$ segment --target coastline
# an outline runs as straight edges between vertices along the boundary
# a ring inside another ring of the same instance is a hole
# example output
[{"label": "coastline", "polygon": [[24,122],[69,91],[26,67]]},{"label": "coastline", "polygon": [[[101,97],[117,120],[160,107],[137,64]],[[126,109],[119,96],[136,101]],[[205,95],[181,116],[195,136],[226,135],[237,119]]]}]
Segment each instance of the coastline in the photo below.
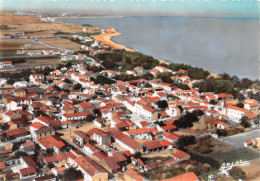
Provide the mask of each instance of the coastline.
[{"label": "coastline", "polygon": [[[101,44],[110,46],[111,48],[120,49],[125,49],[126,51],[135,52],[139,52],[137,51],[120,44],[118,44],[112,40],[110,39],[115,36],[119,36],[123,35],[122,33],[118,32],[113,28],[106,28],[106,33],[98,35],[92,35],[91,37],[95,40],[99,42],[101,42]],[[157,60],[162,64],[170,65],[169,64],[171,63],[166,61],[161,60]]]},{"label": "coastline", "polygon": [[119,36],[123,34],[119,32],[118,32],[113,28],[106,28],[106,33],[105,33],[98,35],[93,35],[90,37],[99,42],[101,42],[101,44],[110,46],[111,48],[118,49],[125,49],[126,51],[135,52],[137,51],[132,49],[131,49],[123,45],[115,43],[115,42],[110,39],[115,36]]}]

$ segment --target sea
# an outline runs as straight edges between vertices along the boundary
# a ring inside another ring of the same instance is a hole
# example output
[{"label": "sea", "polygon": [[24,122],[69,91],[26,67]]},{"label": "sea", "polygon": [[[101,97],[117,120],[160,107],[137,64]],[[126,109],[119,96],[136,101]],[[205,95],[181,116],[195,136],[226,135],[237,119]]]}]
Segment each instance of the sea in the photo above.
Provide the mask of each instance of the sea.
[{"label": "sea", "polygon": [[119,17],[85,18],[81,17],[77,18],[59,18],[55,20],[73,24],[89,24],[95,26],[99,26],[103,28],[109,27],[114,28],[123,35],[111,38],[117,43],[121,44],[147,55],[153,56],[155,58],[171,62],[188,64],[196,67],[200,67],[215,74],[226,73],[237,76],[240,78],[249,78],[253,80],[260,79],[259,64],[259,18],[215,18],[193,17],[148,17],[132,16],[130,17]]}]

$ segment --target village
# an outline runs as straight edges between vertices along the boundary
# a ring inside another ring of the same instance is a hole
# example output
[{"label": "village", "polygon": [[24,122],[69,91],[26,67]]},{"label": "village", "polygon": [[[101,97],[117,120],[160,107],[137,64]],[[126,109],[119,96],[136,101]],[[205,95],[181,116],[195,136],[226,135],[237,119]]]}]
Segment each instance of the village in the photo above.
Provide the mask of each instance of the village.
[{"label": "village", "polygon": [[[28,80],[16,80],[10,84],[8,78],[0,78],[0,179],[7,180],[33,180],[37,181],[72,180],[116,180],[120,181],[163,180],[167,181],[182,180],[195,181],[208,179],[202,175],[218,169],[222,164],[216,158],[216,154],[231,154],[243,149],[246,153],[238,158],[253,161],[258,160],[260,154],[259,115],[259,102],[250,96],[260,93],[259,88],[249,88],[238,91],[245,98],[241,102],[231,94],[227,93],[202,92],[194,85],[207,81],[203,79],[192,79],[189,70],[180,69],[176,71],[168,68],[163,63],[150,68],[139,66],[123,71],[107,68],[103,61],[96,59],[94,55],[109,54],[115,50],[106,47],[89,36],[71,35],[67,38],[81,43],[80,49],[85,53],[72,51],[64,49],[58,51],[55,46],[48,49],[30,52],[29,47],[39,44],[39,40],[35,38],[35,43],[24,44],[24,48],[17,50],[17,55],[35,56],[39,55],[44,56],[54,55],[60,57],[63,66],[55,68],[46,73],[31,73]],[[12,60],[0,61],[0,68],[7,69],[13,67]],[[141,77],[148,74],[152,79],[143,78],[123,81],[119,77]],[[236,179],[231,172],[226,175],[219,175],[220,179]],[[170,76],[170,83],[162,80],[161,74]],[[175,85],[184,85],[189,88],[183,89]],[[245,177],[251,174],[243,172]],[[82,33],[86,33],[85,27]],[[106,33],[104,29],[100,33]]]}]

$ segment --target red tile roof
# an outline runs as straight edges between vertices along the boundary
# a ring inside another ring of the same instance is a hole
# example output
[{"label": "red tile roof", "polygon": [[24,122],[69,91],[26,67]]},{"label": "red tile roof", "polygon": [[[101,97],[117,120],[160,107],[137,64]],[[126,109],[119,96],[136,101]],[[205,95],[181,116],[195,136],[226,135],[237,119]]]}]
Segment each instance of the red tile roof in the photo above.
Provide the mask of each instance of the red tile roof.
[{"label": "red tile roof", "polygon": [[38,140],[38,142],[46,148],[46,149],[51,148],[54,146],[58,149],[60,149],[65,146],[65,144],[59,137],[50,135],[51,136],[48,136],[42,139]]},{"label": "red tile roof", "polygon": [[69,113],[65,113],[62,115],[68,118],[79,117],[86,116],[87,116],[91,113],[88,111],[81,111],[83,112]]},{"label": "red tile roof", "polygon": [[35,167],[28,167],[26,168],[20,169],[20,171],[21,175],[26,176],[27,175],[36,174],[36,170]]},{"label": "red tile roof", "polygon": [[224,108],[229,109],[231,109],[236,110],[241,112],[245,112],[244,113],[248,111],[247,109],[238,107],[236,106],[230,105],[228,105]]},{"label": "red tile roof", "polygon": [[26,129],[24,128],[19,128],[21,129],[16,129],[5,132],[7,136],[14,136],[24,134],[26,133]]},{"label": "red tile roof", "polygon": [[177,150],[177,152],[173,153],[173,156],[179,159],[181,159],[187,155],[189,155],[181,150]]},{"label": "red tile roof", "polygon": [[133,180],[138,181],[142,181],[144,178],[140,172],[136,169],[132,168],[131,168],[125,171],[126,176],[127,175],[130,176]]},{"label": "red tile roof", "polygon": [[148,149],[154,149],[159,148],[163,146],[160,142],[161,141],[155,140],[151,140],[143,142],[144,146]]},{"label": "red tile roof", "polygon": [[172,141],[177,140],[182,136],[176,133],[166,132],[162,135],[169,139],[174,140]]},{"label": "red tile roof", "polygon": [[25,161],[27,165],[31,167],[38,167],[38,164],[33,160],[31,156],[21,156],[22,160],[24,160],[24,163]]},{"label": "red tile roof", "polygon": [[98,164],[90,158],[86,156],[80,156],[82,157],[75,158],[74,161],[85,171],[92,176],[93,176],[97,173],[108,173],[105,169]]},{"label": "red tile roof", "polygon": [[125,133],[128,133],[130,135],[140,134],[147,133],[151,132],[151,130],[147,128],[140,128],[138,129],[131,129]]}]

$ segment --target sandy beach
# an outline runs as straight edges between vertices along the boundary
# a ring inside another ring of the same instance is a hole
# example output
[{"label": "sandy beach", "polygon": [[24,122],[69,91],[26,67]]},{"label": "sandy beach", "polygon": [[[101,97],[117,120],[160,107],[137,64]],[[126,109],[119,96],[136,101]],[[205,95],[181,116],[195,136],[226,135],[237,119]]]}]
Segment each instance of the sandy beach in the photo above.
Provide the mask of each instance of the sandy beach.
[{"label": "sandy beach", "polygon": [[115,36],[119,36],[123,34],[118,32],[113,28],[107,28],[105,29],[106,33],[103,33],[99,35],[92,35],[91,37],[95,39],[96,41],[100,42],[104,45],[107,45],[115,49],[125,49],[126,51],[135,52],[136,52],[135,50],[128,48],[122,45],[118,44],[111,40],[112,37]]},{"label": "sandy beach", "polygon": [[[131,49],[127,47],[126,47],[123,45],[118,44],[111,40],[112,37],[115,36],[119,36],[123,34],[119,32],[118,32],[113,28],[106,28],[106,33],[105,33],[98,35],[92,35],[91,37],[95,39],[95,40],[100,42],[104,45],[107,45],[115,49],[125,49],[126,51],[135,52],[137,51],[132,49]],[[168,65],[171,63],[161,60],[159,60],[159,62],[164,64]]]}]

